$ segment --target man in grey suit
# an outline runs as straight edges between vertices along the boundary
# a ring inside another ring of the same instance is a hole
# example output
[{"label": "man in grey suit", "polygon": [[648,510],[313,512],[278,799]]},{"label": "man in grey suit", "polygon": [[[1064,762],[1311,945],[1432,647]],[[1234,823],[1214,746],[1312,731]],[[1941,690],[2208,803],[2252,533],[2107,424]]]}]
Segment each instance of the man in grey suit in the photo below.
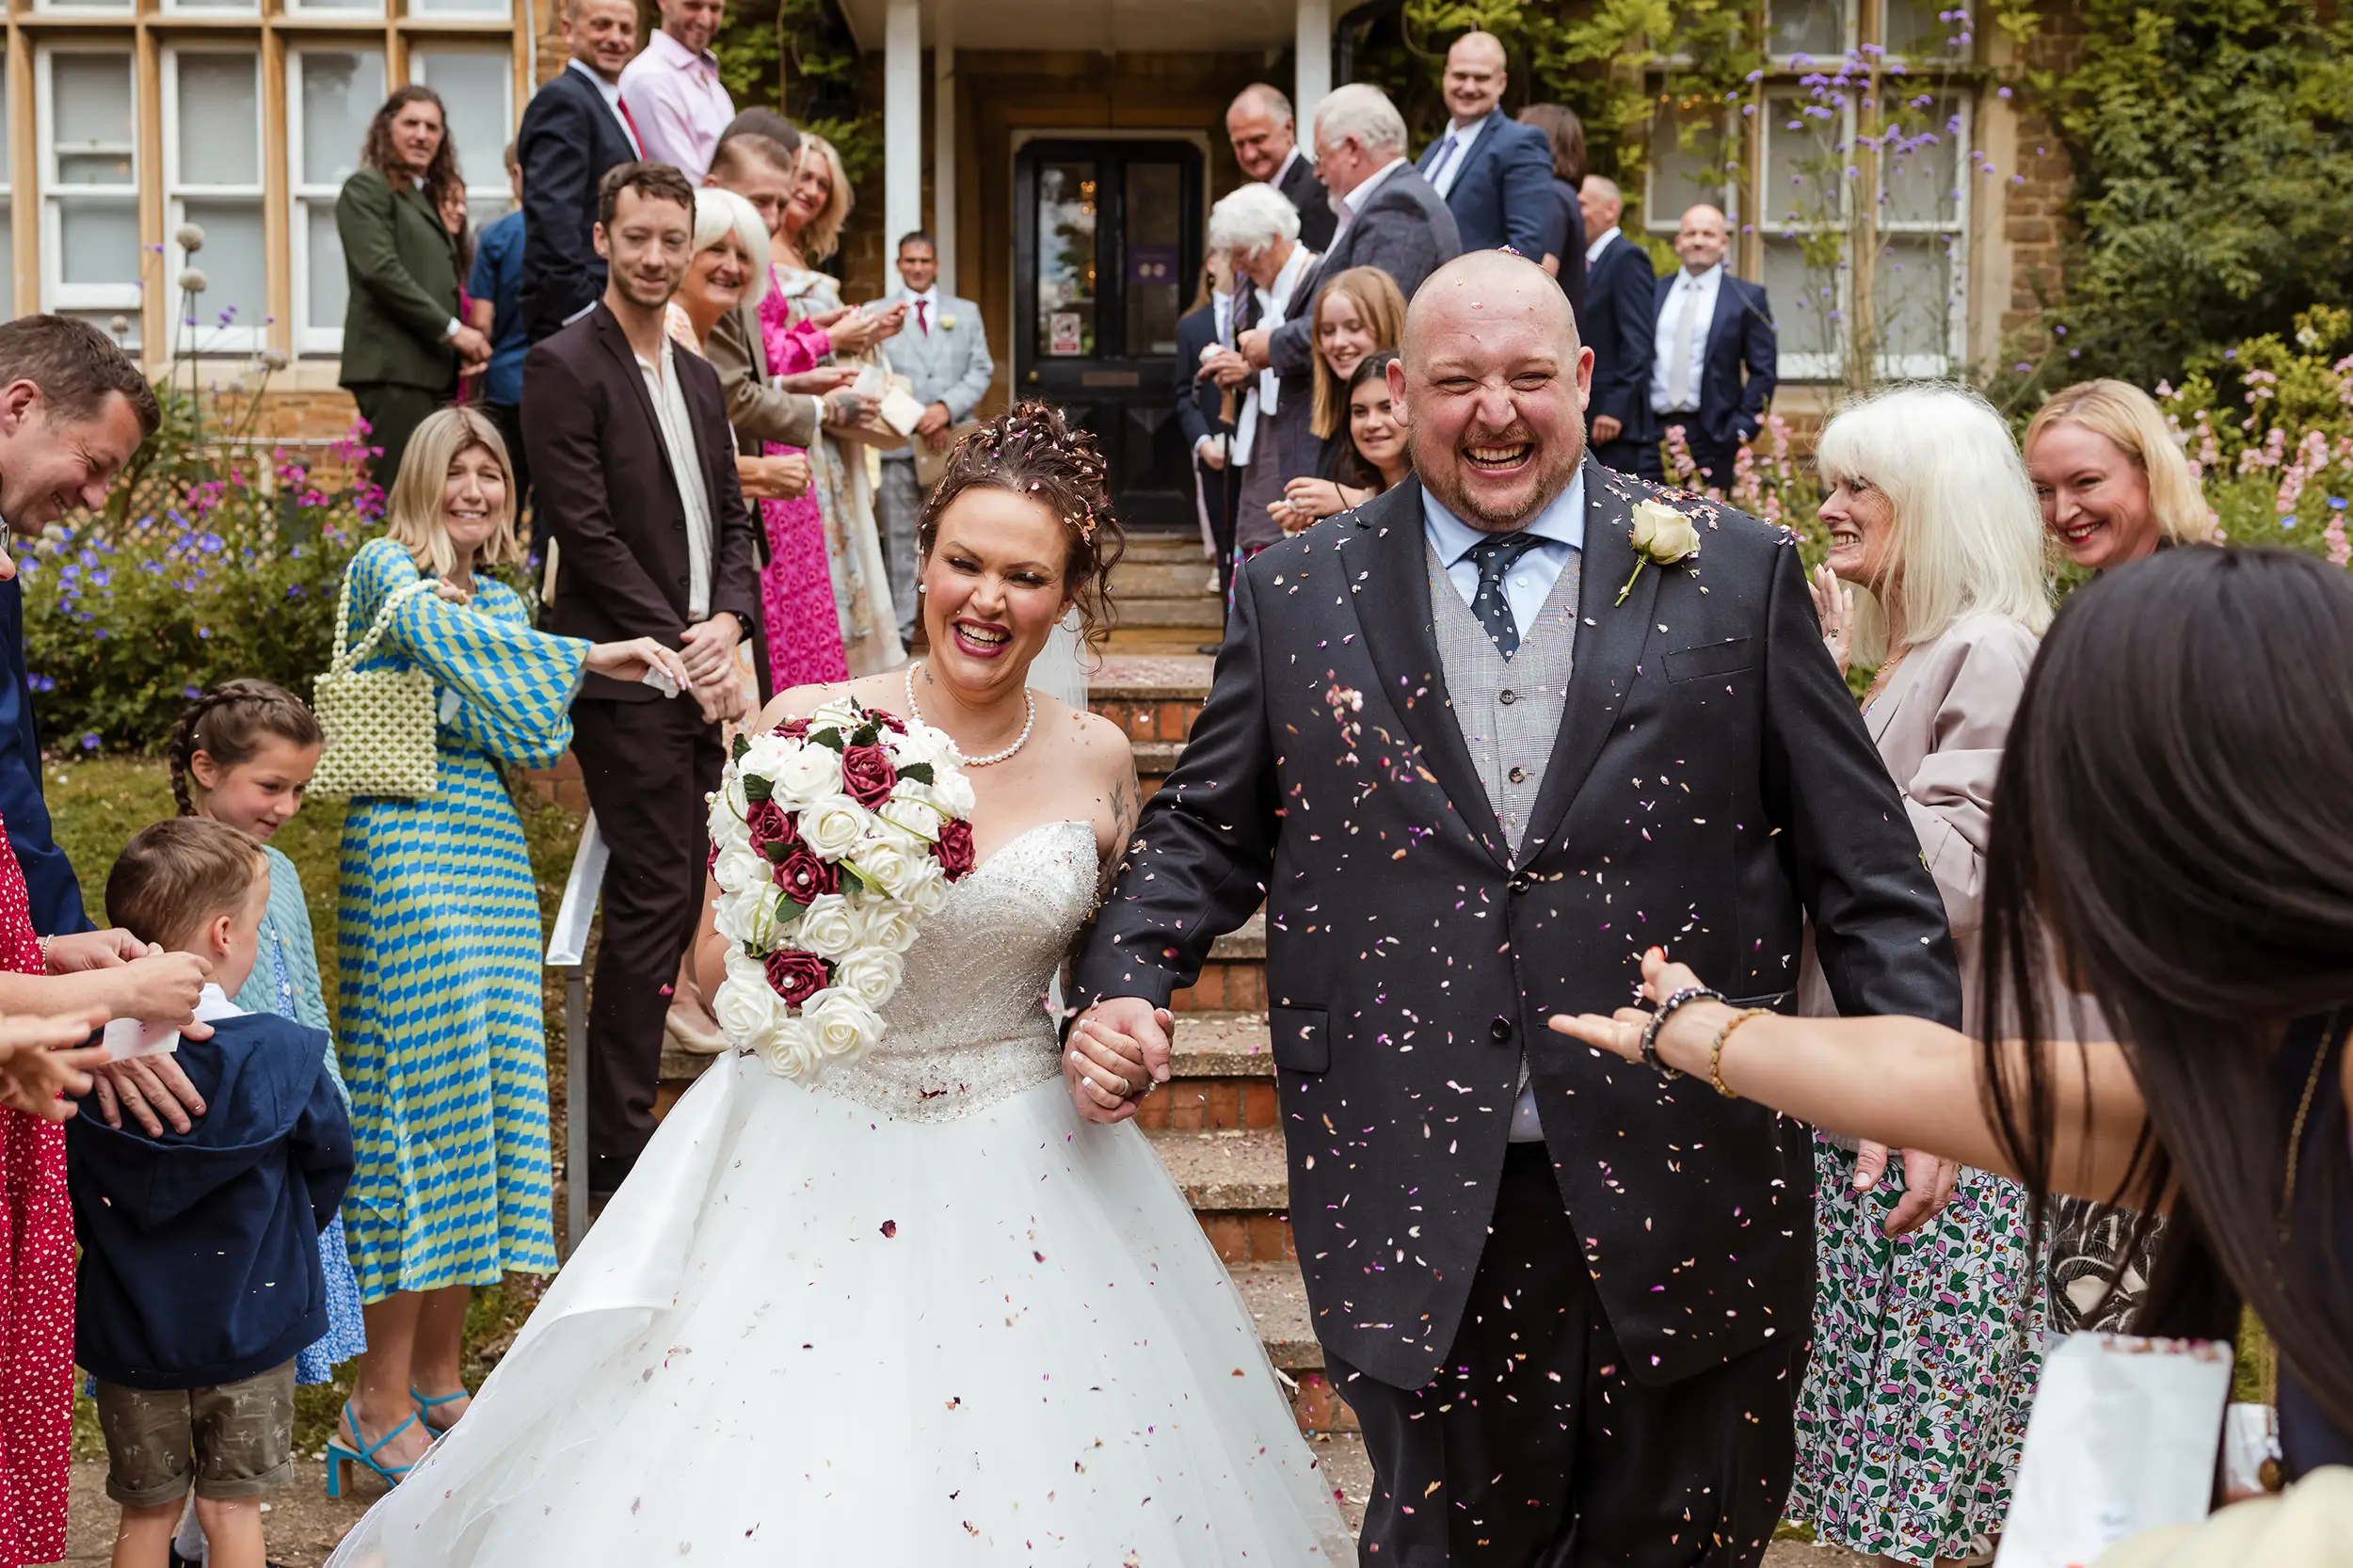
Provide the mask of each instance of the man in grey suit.
[{"label": "man in grey suit", "polygon": [[1353,83],[1336,89],[1319,104],[1313,128],[1318,168],[1340,221],[1331,246],[1315,270],[1301,282],[1293,296],[1299,303],[1277,328],[1244,331],[1236,345],[1251,369],[1273,368],[1281,376],[1305,378],[1310,375],[1314,351],[1312,305],[1321,282],[1353,266],[1374,266],[1387,272],[1409,301],[1425,278],[1463,250],[1458,227],[1449,207],[1406,157],[1407,133],[1403,120],[1385,92],[1370,84]]},{"label": "man in grey suit", "polygon": [[1300,241],[1318,254],[1329,248],[1337,221],[1312,158],[1297,146],[1291,101],[1277,88],[1261,81],[1244,88],[1230,104],[1225,122],[1235,158],[1246,180],[1273,184],[1294,207],[1300,217]]},{"label": "man in grey suit", "polygon": [[979,308],[968,299],[942,296],[937,288],[938,261],[936,242],[930,234],[917,230],[900,239],[895,263],[903,282],[897,297],[879,305],[904,304],[907,312],[904,328],[888,351],[892,370],[910,378],[913,396],[926,407],[909,447],[885,450],[876,508],[902,643],[911,641],[916,619],[917,533],[924,496],[916,479],[915,445],[943,452],[950,443],[950,428],[968,418],[990,386],[995,370]]}]

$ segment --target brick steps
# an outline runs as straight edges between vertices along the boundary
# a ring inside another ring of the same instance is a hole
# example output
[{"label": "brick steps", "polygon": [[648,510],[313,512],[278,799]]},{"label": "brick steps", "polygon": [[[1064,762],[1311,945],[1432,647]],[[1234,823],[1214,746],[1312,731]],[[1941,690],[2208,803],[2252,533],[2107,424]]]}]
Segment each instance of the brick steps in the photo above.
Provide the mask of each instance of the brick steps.
[{"label": "brick steps", "polygon": [[1130,535],[1124,557],[1113,571],[1112,589],[1120,627],[1130,629],[1180,629],[1200,634],[1196,641],[1214,641],[1223,625],[1223,610],[1213,587],[1214,564],[1203,553],[1197,533],[1168,533]]}]

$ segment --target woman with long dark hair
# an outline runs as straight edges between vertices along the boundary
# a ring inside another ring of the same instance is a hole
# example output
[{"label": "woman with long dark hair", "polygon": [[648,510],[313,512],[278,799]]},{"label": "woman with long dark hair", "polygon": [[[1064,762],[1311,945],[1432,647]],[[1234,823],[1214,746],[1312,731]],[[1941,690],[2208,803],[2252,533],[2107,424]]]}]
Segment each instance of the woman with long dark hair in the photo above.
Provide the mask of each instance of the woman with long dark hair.
[{"label": "woman with long dark hair", "polygon": [[1584,126],[1575,111],[1561,104],[1529,104],[1517,116],[1519,122],[1536,127],[1545,133],[1551,148],[1555,215],[1547,232],[1547,251],[1543,263],[1559,278],[1581,326],[1584,313],[1586,233],[1578,192],[1590,168]]},{"label": "woman with long dark hair", "polygon": [[[2281,1438],[2289,1474],[2353,1461],[2353,584],[2344,571],[2295,552],[2188,546],[2112,573],[2071,598],[2042,647],[2008,737],[1987,862],[1981,1008],[1985,1043],[1920,1019],[1746,1017],[1708,996],[1673,1007],[1656,1037],[1657,1062],[1821,1127],[1937,1152],[2021,1180],[2037,1203],[2053,1191],[2169,1210],[2173,1238],[2146,1309],[2148,1328],[2228,1336],[2243,1301],[2268,1329],[2281,1355]],[[2114,1025],[2115,1043],[2074,1044],[2044,1000],[2053,959]],[[1612,1017],[1554,1018],[1558,1032],[1636,1059],[1647,1013],[1623,1008]],[[1662,1001],[1700,982],[1656,950],[1643,960],[1645,994]]]},{"label": "woman with long dark hair", "polygon": [[360,168],[345,183],[337,200],[336,220],[348,282],[339,383],[352,393],[379,455],[368,466],[372,482],[389,490],[410,436],[426,416],[456,395],[461,371],[487,365],[490,347],[485,335],[461,318],[459,239],[443,214],[454,202],[462,210],[463,184],[449,136],[442,102],[430,88],[414,83],[395,89],[376,111],[364,139]]}]

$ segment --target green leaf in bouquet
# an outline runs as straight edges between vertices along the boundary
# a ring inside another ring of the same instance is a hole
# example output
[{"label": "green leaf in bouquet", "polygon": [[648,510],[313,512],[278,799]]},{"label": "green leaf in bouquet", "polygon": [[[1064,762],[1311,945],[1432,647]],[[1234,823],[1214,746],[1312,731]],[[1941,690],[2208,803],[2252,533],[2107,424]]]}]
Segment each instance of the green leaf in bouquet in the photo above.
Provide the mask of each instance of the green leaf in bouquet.
[{"label": "green leaf in bouquet", "polygon": [[878,888],[847,859],[836,862],[837,869],[842,877],[848,881],[856,883],[858,888],[870,892],[880,892]]},{"label": "green leaf in bouquet", "polygon": [[935,783],[935,770],[931,764],[919,762],[899,767],[897,771],[900,777],[927,786]]},{"label": "green leaf in bouquet", "polygon": [[873,745],[879,738],[881,727],[870,721],[856,729],[851,737],[851,744],[862,747]]},{"label": "green leaf in bouquet", "polygon": [[744,792],[748,801],[757,802],[768,801],[772,798],[774,791],[773,781],[758,775],[744,774],[742,777]]},{"label": "green leaf in bouquet", "polygon": [[790,854],[789,846],[785,843],[777,840],[771,840],[761,845],[761,853],[773,864],[780,864]]},{"label": "green leaf in bouquet", "polygon": [[789,924],[802,916],[808,910],[808,904],[780,897],[776,904],[772,929]]},{"label": "green leaf in bouquet", "polygon": [[739,732],[733,739],[730,755],[732,760],[740,763],[748,750],[748,740],[745,734]]},{"label": "green leaf in bouquet", "polygon": [[824,729],[812,730],[806,739],[811,742],[824,745],[839,752],[845,750],[845,743],[838,728],[829,728]]}]

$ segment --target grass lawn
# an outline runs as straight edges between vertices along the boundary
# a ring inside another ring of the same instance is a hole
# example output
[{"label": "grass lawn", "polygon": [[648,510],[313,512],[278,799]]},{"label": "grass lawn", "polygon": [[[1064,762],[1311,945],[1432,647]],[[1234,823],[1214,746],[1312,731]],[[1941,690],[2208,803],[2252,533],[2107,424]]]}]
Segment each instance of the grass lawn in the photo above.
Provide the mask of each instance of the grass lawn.
[{"label": "grass lawn", "polygon": [[[105,875],[120,849],[136,831],[175,812],[167,768],[162,761],[130,758],[49,762],[43,781],[57,840],[78,872],[90,917],[102,923]],[[316,799],[280,831],[274,841],[296,867],[308,901],[329,1016],[335,1014],[338,992],[335,917],[344,802]],[[517,1274],[500,1288],[478,1290],[469,1323],[469,1384],[477,1383],[510,1343],[540,1293],[544,1281]],[[519,800],[539,892],[543,923],[552,920],[568,872],[581,819],[525,792]],[[335,1384],[297,1390],[296,1450],[321,1452],[357,1365],[346,1363]],[[561,984],[552,981],[544,994],[553,1148],[563,1148],[565,1062]],[[104,1457],[91,1401],[76,1398],[75,1457]]]}]

